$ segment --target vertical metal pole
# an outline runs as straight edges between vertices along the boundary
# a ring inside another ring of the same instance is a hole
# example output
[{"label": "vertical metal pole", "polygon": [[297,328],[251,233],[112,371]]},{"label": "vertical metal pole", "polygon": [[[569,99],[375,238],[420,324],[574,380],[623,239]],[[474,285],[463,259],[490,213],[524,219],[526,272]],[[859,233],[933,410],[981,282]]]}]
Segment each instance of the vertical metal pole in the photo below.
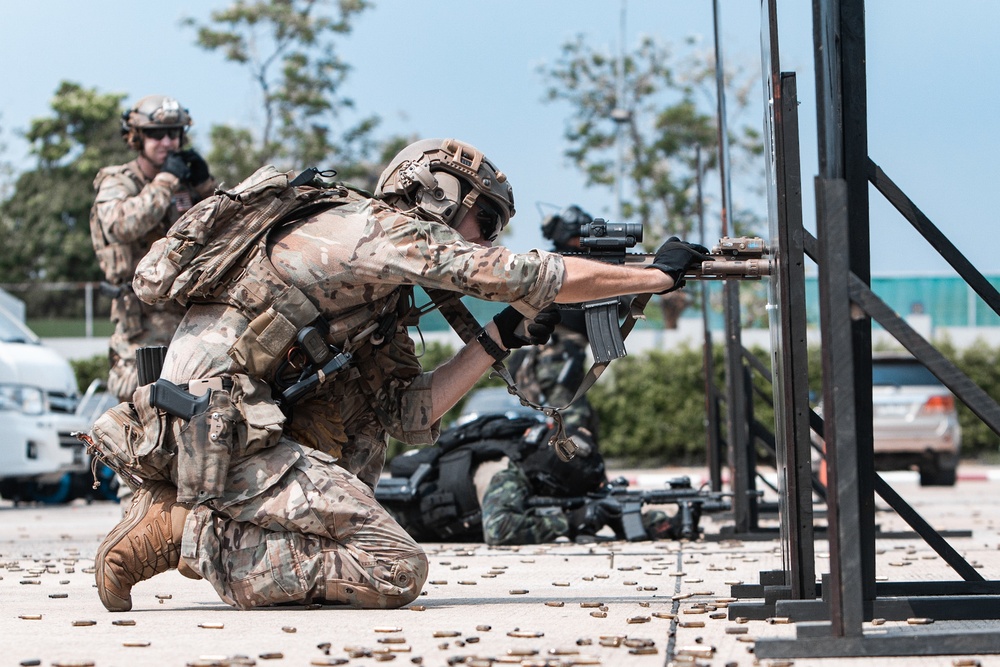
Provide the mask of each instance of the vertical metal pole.
[{"label": "vertical metal pole", "polygon": [[93,337],[93,317],[94,313],[93,300],[94,294],[92,281],[85,283],[85,336],[89,338]]},{"label": "vertical metal pole", "polygon": [[616,109],[611,113],[616,125],[616,170],[615,187],[616,213],[619,221],[624,221],[623,200],[624,154],[624,134],[627,116],[624,105],[625,91],[625,45],[626,23],[626,0],[621,1],[620,23],[619,52],[617,80],[617,98]]},{"label": "vertical metal pole", "polygon": [[[739,281],[726,280],[723,289],[726,332],[727,429],[729,434],[729,451],[732,483],[735,529],[736,533],[746,533],[756,528],[757,522],[755,498],[751,498],[754,476],[748,456],[751,444],[747,405],[748,397],[744,391],[739,293]],[[713,7],[717,94],[717,119],[719,146],[719,160],[722,195],[721,234],[725,237],[729,232],[729,215],[731,211],[731,189],[729,175],[729,159],[728,132],[726,118],[724,73],[718,0],[713,0]]]},{"label": "vertical metal pole", "polygon": [[870,285],[867,129],[863,0],[813,0],[819,156],[819,176],[817,180],[817,227],[820,256],[820,299],[823,348],[824,414],[828,469],[828,509],[831,561],[831,590],[823,594],[831,603],[831,631],[834,636],[860,636],[866,613],[875,597],[874,459],[873,452],[871,379],[871,320],[852,305],[846,286],[850,272]]},{"label": "vertical metal pole", "polygon": [[[702,301],[703,347],[703,359],[705,399],[706,449],[710,486],[712,491],[718,492],[722,490],[722,460],[721,441],[719,429],[719,408],[715,381],[714,348],[710,324],[709,301],[710,296],[709,281],[701,281],[700,286]],[[696,189],[699,236],[701,244],[706,245],[706,238],[702,181],[704,173],[700,146],[696,146]]]}]

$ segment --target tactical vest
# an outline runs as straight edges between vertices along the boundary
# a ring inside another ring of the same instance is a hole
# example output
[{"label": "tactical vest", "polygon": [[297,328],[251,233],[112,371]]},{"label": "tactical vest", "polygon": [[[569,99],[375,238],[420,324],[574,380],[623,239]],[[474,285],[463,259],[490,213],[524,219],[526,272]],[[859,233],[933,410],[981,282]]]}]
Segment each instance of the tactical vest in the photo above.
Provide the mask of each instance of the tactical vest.
[{"label": "tactical vest", "polygon": [[329,331],[316,306],[298,288],[282,279],[268,259],[266,249],[268,233],[280,226],[324,210],[364,199],[364,195],[344,185],[324,181],[317,170],[311,169],[293,177],[293,172],[281,172],[267,164],[231,190],[219,190],[187,211],[151,249],[138,265],[132,285],[138,297],[149,304],[173,300],[185,305],[192,303],[222,303],[238,308],[250,321],[249,327],[229,350],[230,357],[245,368],[249,374],[266,380],[305,326],[320,322],[323,335]]}]

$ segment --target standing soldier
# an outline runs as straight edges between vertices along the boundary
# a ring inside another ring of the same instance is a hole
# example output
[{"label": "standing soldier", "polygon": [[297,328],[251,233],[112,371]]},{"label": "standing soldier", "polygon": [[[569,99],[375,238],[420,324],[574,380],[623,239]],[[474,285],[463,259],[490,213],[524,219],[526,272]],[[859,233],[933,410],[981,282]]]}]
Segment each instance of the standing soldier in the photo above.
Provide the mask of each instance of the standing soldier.
[{"label": "standing soldier", "polygon": [[147,305],[135,297],[131,285],[136,266],[155,240],[162,237],[183,212],[214,190],[215,182],[204,159],[194,150],[181,150],[186,142],[186,128],[193,124],[189,112],[174,99],[163,95],[149,95],[139,100],[136,105],[122,114],[121,132],[126,144],[138,153],[128,164],[105,167],[98,172],[93,185],[97,193],[90,220],[92,242],[112,296],[111,319],[116,326],[109,343],[109,391],[121,401],[130,401],[137,386],[135,351],[142,346],[168,345],[184,313],[184,308],[175,302],[161,305]]}]

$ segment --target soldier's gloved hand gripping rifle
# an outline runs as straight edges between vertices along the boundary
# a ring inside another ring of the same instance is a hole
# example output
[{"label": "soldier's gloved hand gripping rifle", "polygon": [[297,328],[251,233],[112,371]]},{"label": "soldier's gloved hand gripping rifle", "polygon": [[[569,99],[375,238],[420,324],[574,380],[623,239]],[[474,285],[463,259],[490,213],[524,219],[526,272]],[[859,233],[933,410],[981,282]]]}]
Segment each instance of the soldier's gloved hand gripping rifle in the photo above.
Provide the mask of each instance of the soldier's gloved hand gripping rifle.
[{"label": "soldier's gloved hand gripping rifle", "polygon": [[[675,279],[674,289],[682,287],[688,279],[758,279],[771,273],[771,264],[764,241],[758,237],[723,237],[712,250],[671,237],[654,254],[632,253],[627,251],[642,241],[642,225],[634,223],[610,223],[602,219],[596,219],[580,226],[580,251],[562,253],[615,264],[627,264],[663,270]],[[561,304],[559,308],[583,308],[585,312],[587,333],[594,362],[573,398],[564,406],[559,407],[539,405],[524,397],[501,360],[493,365],[494,371],[507,384],[509,393],[517,396],[523,405],[536,409],[554,420],[557,430],[551,442],[560,458],[566,461],[574,457],[578,445],[565,432],[561,412],[570,406],[594,384],[611,361],[626,355],[624,341],[640,317],[652,294],[632,296],[622,322],[619,314],[620,298],[603,299],[579,304]],[[440,290],[427,290],[434,302],[466,343],[472,341],[481,329],[475,319],[462,303],[457,293]]]}]

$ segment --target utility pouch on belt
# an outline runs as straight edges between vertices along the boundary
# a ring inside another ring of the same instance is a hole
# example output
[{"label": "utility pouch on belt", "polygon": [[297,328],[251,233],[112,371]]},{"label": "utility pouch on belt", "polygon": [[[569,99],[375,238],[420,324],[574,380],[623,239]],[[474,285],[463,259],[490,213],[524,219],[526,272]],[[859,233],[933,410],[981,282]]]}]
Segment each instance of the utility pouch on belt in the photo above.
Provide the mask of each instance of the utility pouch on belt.
[{"label": "utility pouch on belt", "polygon": [[93,443],[99,457],[128,483],[133,479],[170,481],[174,451],[165,445],[165,416],[149,404],[149,386],[138,388],[133,397],[133,403],[124,402],[112,407],[98,418],[92,426]]}]

